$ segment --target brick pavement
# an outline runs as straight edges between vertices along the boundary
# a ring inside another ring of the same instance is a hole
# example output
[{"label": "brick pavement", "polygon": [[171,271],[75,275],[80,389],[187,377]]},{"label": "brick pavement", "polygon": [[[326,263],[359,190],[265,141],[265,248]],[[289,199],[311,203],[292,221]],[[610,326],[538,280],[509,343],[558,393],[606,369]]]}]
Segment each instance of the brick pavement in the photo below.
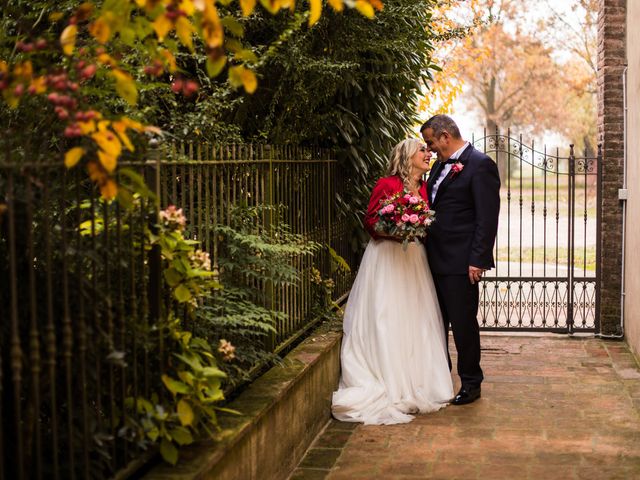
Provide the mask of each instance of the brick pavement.
[{"label": "brick pavement", "polygon": [[591,479],[640,479],[640,368],[625,343],[585,338],[533,336],[482,335],[484,377],[482,399],[468,406],[451,406],[432,414],[420,415],[410,424],[386,426],[369,426],[331,421],[318,437],[289,480],[419,479]]}]

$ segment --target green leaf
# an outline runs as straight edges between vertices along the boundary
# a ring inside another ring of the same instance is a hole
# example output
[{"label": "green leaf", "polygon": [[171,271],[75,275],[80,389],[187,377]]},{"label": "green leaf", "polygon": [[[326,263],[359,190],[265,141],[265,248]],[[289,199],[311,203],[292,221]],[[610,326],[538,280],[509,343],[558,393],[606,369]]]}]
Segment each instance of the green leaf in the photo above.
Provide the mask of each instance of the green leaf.
[{"label": "green leaf", "polygon": [[154,427],[146,432],[147,437],[154,442],[156,441],[160,433],[158,428],[154,426]]},{"label": "green leaf", "polygon": [[163,272],[164,274],[165,279],[167,283],[170,287],[174,287],[179,284],[182,280],[182,275],[174,268],[169,268]]},{"label": "green leaf", "polygon": [[216,367],[205,367],[202,371],[203,375],[207,377],[220,378],[226,378],[226,374],[221,370]]},{"label": "green leaf", "polygon": [[177,300],[181,303],[184,303],[188,301],[192,298],[192,295],[190,291],[187,287],[183,285],[179,285],[174,291],[174,295]]},{"label": "green leaf", "polygon": [[224,27],[228,29],[231,33],[237,37],[244,37],[244,28],[242,24],[235,18],[231,16],[226,16],[220,20]]},{"label": "green leaf", "polygon": [[189,430],[183,427],[179,426],[169,430],[169,434],[175,442],[181,445],[185,445],[193,443],[193,438]]},{"label": "green leaf", "polygon": [[208,58],[206,62],[206,70],[209,77],[215,77],[219,75],[225,66],[227,61],[227,56],[222,56],[214,61]]},{"label": "green leaf", "polygon": [[214,406],[213,408],[219,411],[236,415],[241,415],[241,412],[231,409],[222,407],[218,407]]},{"label": "green leaf", "polygon": [[178,456],[178,451],[176,447],[169,441],[163,437],[160,447],[160,452],[164,460],[169,463],[173,465],[177,464]]},{"label": "green leaf", "polygon": [[193,355],[188,356],[180,354],[174,354],[175,356],[191,367],[194,371],[199,372],[202,370],[202,366],[198,358]]},{"label": "green leaf", "polygon": [[190,389],[189,386],[179,381],[172,378],[165,374],[161,377],[164,384],[169,391],[174,395],[177,393],[184,393],[182,394],[190,393]]},{"label": "green leaf", "polygon": [[177,413],[181,423],[184,426],[188,426],[192,425],[194,418],[194,413],[189,403],[186,400],[182,399],[178,402],[177,409]]}]

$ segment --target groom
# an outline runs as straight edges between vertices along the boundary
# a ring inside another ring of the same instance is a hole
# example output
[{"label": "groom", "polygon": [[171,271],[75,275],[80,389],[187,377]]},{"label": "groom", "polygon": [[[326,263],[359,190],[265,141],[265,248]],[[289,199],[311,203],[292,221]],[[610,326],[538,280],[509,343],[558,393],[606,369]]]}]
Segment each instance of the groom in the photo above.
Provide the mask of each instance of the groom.
[{"label": "groom", "polygon": [[500,180],[496,165],[493,160],[461,138],[459,128],[451,118],[445,115],[435,115],[422,126],[420,131],[429,149],[437,155],[438,160],[431,169],[427,183],[427,190],[432,209],[436,211],[436,221],[431,225],[426,241],[427,253],[447,334],[451,326],[458,356],[457,369],[463,386],[451,402],[455,405],[469,404],[480,397],[483,374],[480,364],[480,341],[479,326],[476,318],[479,299],[478,283],[485,271],[494,267],[493,248],[498,225]]}]

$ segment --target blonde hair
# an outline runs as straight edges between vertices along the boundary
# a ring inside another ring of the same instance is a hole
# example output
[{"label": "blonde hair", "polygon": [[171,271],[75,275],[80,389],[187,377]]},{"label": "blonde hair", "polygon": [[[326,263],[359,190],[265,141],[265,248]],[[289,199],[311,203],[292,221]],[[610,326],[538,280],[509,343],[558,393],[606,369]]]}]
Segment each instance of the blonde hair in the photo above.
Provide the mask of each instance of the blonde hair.
[{"label": "blonde hair", "polygon": [[416,138],[408,138],[398,143],[392,150],[389,159],[389,164],[387,170],[387,175],[398,175],[401,179],[407,191],[411,188],[410,182],[412,169],[410,160],[416,152],[420,149],[424,142]]}]

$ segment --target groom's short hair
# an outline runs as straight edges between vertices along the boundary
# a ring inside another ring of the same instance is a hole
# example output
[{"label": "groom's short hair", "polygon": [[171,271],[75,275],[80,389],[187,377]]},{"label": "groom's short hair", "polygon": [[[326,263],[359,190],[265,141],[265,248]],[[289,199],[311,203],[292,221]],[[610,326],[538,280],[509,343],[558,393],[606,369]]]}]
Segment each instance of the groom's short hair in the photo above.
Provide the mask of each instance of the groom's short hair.
[{"label": "groom's short hair", "polygon": [[420,130],[421,133],[428,128],[432,129],[436,138],[440,136],[445,131],[449,133],[453,138],[460,139],[461,137],[460,131],[454,120],[448,116],[443,114],[439,114],[431,117],[423,124]]}]

